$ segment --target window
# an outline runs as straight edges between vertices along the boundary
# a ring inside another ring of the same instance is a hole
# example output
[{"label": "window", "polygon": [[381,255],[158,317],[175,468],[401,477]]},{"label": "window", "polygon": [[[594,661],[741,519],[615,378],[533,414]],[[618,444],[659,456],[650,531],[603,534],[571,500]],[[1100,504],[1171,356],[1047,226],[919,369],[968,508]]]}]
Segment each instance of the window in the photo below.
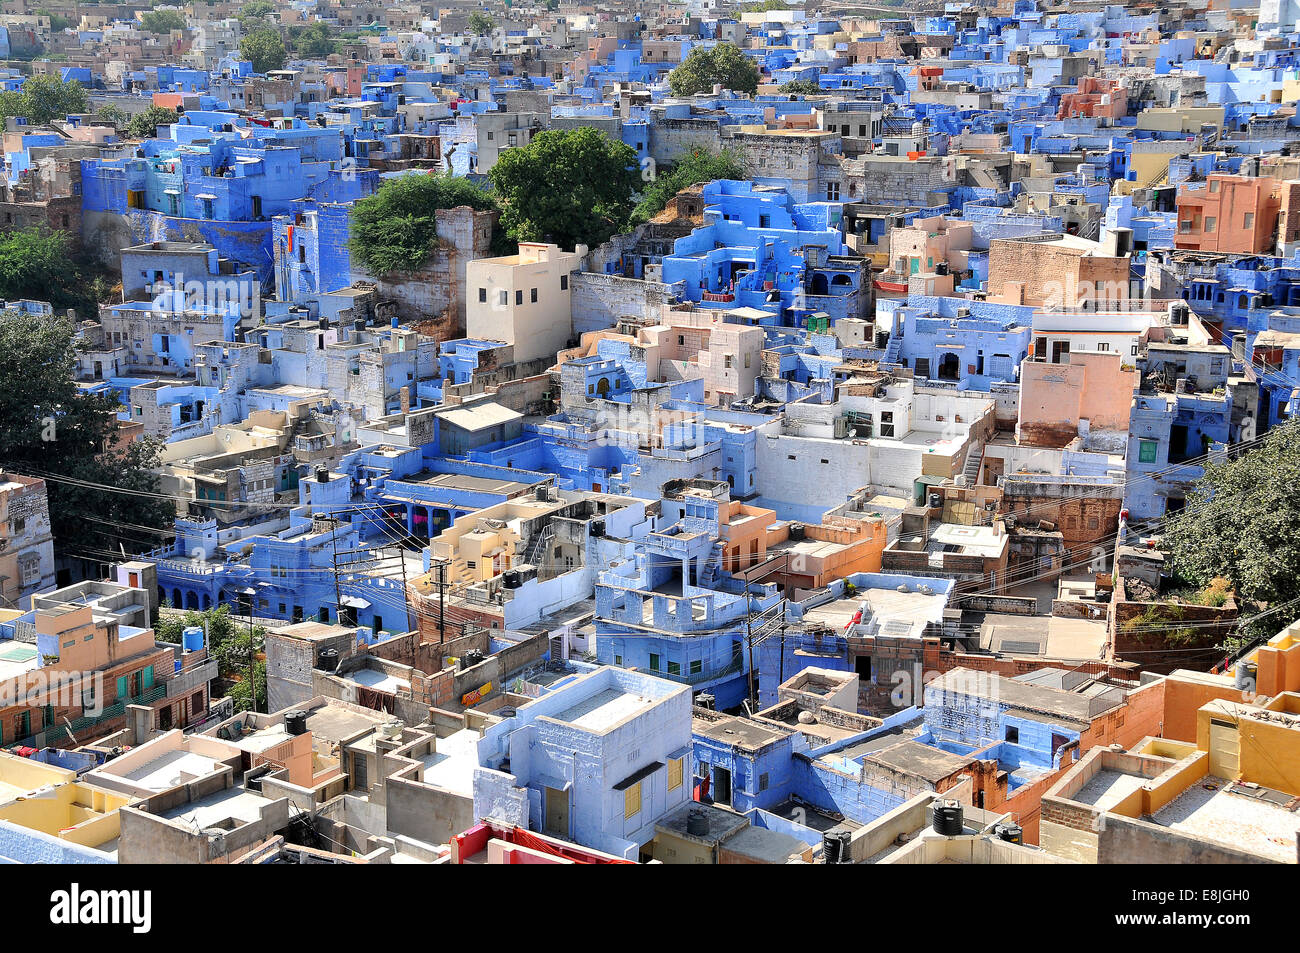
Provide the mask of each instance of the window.
[{"label": "window", "polygon": [[1216,230],[1217,222],[1217,218],[1213,216],[1207,216],[1204,221],[1204,231],[1207,233],[1212,233]]},{"label": "window", "polygon": [[683,777],[683,758],[674,758],[668,760],[668,789],[670,792],[676,790],[682,785]]},{"label": "window", "polygon": [[759,792],[766,791],[769,785],[769,772],[762,772],[759,777]]},{"label": "window", "polygon": [[1158,442],[1154,440],[1139,440],[1139,463],[1152,463],[1156,462],[1158,453]]},{"label": "window", "polygon": [[696,659],[689,662],[689,672],[693,675],[697,675],[702,673],[702,660]]},{"label": "window", "polygon": [[522,288],[516,291],[515,301],[516,305],[522,305],[523,301],[523,293]]},{"label": "window", "polygon": [[1110,349],[1108,343],[1102,343],[1097,344],[1097,350],[1100,352],[1108,352]]},{"label": "window", "polygon": [[1017,744],[1019,740],[1018,731],[1018,727],[1012,726],[1007,726],[1005,730],[1005,739],[1008,743]]},{"label": "window", "polygon": [[504,307],[508,306],[508,291],[504,289],[501,289],[498,294],[498,302],[500,307]]},{"label": "window", "polygon": [[480,287],[478,290],[478,299],[480,303],[486,303],[487,299],[487,289],[484,287]]},{"label": "window", "polygon": [[530,303],[534,303],[534,304],[538,302],[538,288],[532,288],[530,294]]},{"label": "window", "polygon": [[826,193],[826,200],[833,202],[839,200],[840,190],[839,184],[833,182],[827,184]]},{"label": "window", "polygon": [[680,675],[680,662],[670,660],[667,664],[667,674],[671,676],[674,675]]},{"label": "window", "polygon": [[641,811],[641,782],[637,782],[625,790],[624,794],[625,798],[625,820],[635,816]]},{"label": "window", "polygon": [[1211,180],[1209,186],[1209,191],[1212,193],[1218,193],[1220,189],[1221,184],[1221,180]]},{"label": "window", "polygon": [[1254,212],[1246,212],[1243,217],[1243,228],[1250,229],[1254,227]]},{"label": "window", "polygon": [[651,671],[656,672],[660,672],[660,656],[652,652],[649,656],[649,666]]},{"label": "window", "polygon": [[614,654],[614,664],[617,666],[622,666],[623,662],[623,658],[621,654]]},{"label": "window", "polygon": [[560,286],[562,291],[568,290],[569,278],[567,274],[560,275]]}]

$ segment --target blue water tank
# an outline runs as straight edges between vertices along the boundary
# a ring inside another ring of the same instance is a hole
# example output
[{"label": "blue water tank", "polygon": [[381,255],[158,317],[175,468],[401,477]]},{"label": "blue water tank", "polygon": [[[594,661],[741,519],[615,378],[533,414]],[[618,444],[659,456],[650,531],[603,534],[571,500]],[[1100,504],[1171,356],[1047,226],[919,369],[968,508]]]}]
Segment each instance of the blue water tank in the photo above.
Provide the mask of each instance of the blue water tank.
[{"label": "blue water tank", "polygon": [[200,650],[204,647],[204,630],[200,627],[195,626],[184,628],[182,635],[182,643],[183,651],[188,652]]}]

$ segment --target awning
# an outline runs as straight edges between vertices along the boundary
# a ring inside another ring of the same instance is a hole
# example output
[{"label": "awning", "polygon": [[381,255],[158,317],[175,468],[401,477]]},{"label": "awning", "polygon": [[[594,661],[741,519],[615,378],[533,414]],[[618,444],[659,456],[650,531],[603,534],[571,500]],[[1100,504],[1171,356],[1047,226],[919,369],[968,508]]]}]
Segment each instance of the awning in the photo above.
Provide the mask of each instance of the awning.
[{"label": "awning", "polygon": [[652,774],[659,769],[664,767],[664,763],[659,761],[655,761],[641,769],[614,785],[613,789],[616,791],[622,791]]},{"label": "awning", "polygon": [[209,193],[200,193],[194,197],[200,200],[214,200],[218,197],[216,195]]},{"label": "awning", "polygon": [[371,603],[363,598],[352,596],[343,596],[340,601],[342,605],[354,608],[365,609],[370,607]]}]

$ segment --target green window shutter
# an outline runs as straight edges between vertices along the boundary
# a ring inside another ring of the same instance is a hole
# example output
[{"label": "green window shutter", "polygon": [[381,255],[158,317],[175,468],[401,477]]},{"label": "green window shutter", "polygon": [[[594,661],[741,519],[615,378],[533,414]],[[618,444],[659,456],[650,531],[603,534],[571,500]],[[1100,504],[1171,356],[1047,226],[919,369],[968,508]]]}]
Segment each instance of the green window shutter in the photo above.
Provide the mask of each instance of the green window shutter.
[{"label": "green window shutter", "polygon": [[122,676],[117,678],[116,682],[117,686],[117,699],[124,699],[127,695],[127,676]]},{"label": "green window shutter", "polygon": [[142,690],[146,691],[154,686],[154,667],[151,665],[146,667],[142,671]]}]

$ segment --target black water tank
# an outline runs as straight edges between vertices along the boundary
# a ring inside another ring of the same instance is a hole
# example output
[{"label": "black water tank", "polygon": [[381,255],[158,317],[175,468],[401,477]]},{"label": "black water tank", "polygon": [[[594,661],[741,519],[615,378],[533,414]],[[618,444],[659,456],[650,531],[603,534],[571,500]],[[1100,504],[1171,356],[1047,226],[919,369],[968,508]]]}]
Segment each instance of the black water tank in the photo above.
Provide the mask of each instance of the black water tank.
[{"label": "black water tank", "polygon": [[516,570],[505,570],[502,574],[502,583],[504,588],[509,589],[515,589],[519,587],[521,583],[520,573]]},{"label": "black water tank", "polygon": [[304,734],[307,730],[307,712],[299,710],[295,710],[286,714],[284,720],[286,729],[289,735],[295,736]]},{"label": "black water tank", "polygon": [[995,825],[994,830],[995,835],[1000,839],[1007,842],[1015,844],[1023,844],[1023,831],[1020,825],[1008,822]]},{"label": "black water tank", "polygon": [[962,805],[957,800],[946,799],[935,801],[931,806],[932,825],[935,832],[945,836],[956,836],[963,833],[964,827]]},{"label": "black water tank", "polygon": [[789,538],[794,541],[802,541],[805,537],[805,525],[801,522],[792,522],[789,526]]},{"label": "black water tank", "polygon": [[838,864],[849,863],[849,844],[851,837],[851,832],[847,829],[837,827],[825,832],[823,839],[823,860],[825,864]]},{"label": "black water tank", "polygon": [[708,835],[709,825],[707,816],[703,810],[693,808],[688,811],[686,826],[687,833],[694,836],[702,837]]},{"label": "black water tank", "polygon": [[339,654],[336,649],[326,648],[319,651],[318,656],[318,668],[327,672],[332,672],[337,668]]},{"label": "black water tank", "polygon": [[483,652],[477,649],[470,649],[463,654],[460,659],[460,665],[462,671],[474,666],[484,661],[486,657]]},{"label": "black water tank", "polygon": [[602,537],[605,535],[606,527],[605,519],[597,519],[592,522],[591,529],[592,536],[597,537]]},{"label": "black water tank", "polygon": [[713,710],[715,705],[715,696],[710,693],[700,693],[695,700],[695,704],[704,709]]},{"label": "black water tank", "polygon": [[316,482],[321,484],[328,483],[330,479],[330,470],[326,467],[318,467],[316,471]]}]

